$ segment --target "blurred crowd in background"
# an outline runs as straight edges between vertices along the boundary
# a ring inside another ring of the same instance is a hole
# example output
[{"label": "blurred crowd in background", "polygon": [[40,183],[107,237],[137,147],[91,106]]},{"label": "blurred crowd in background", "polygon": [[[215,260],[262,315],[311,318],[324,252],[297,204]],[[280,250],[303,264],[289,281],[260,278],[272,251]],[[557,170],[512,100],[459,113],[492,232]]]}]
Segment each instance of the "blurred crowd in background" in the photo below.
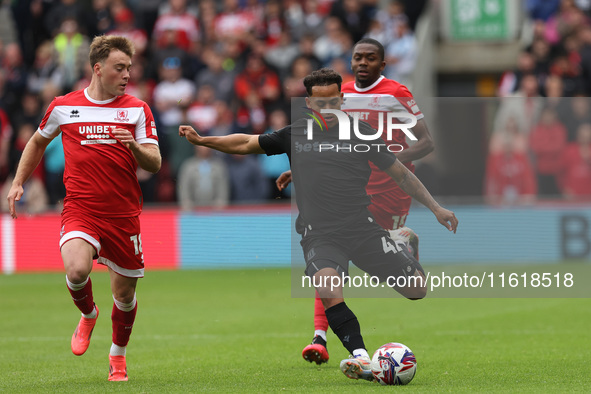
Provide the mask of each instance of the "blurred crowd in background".
[{"label": "blurred crowd in background", "polygon": [[[279,192],[274,185],[275,178],[290,167],[286,157],[224,155],[194,148],[178,135],[178,125],[190,123],[206,135],[221,135],[238,132],[259,134],[279,129],[290,123],[290,98],[306,96],[302,78],[323,65],[339,70],[346,82],[353,79],[349,65],[353,43],[367,35],[377,38],[386,46],[390,65],[385,71],[386,76],[400,80],[408,78],[416,57],[412,28],[425,1],[413,2],[407,11],[403,1],[394,1],[380,8],[377,0],[266,0],[198,0],[87,0],[22,0],[4,2],[0,11],[0,123],[0,181],[6,185],[10,183],[24,145],[35,131],[52,98],[88,86],[92,71],[88,60],[89,44],[94,36],[102,34],[124,35],[134,42],[136,49],[127,92],[147,102],[153,111],[158,128],[163,167],[156,176],[138,169],[145,202],[176,203],[187,209],[199,206],[225,206],[229,204],[268,201],[289,198],[290,191]],[[62,179],[64,165],[61,138],[56,138],[49,146],[43,162],[27,185],[24,197],[30,212],[37,212],[59,203],[65,194]]]},{"label": "blurred crowd in background", "polygon": [[[88,86],[92,70],[88,61],[89,44],[94,36],[102,34],[124,35],[134,42],[136,51],[127,92],[149,103],[158,126],[163,168],[157,175],[137,170],[145,202],[177,204],[184,209],[289,199],[290,191],[276,191],[274,178],[290,167],[286,157],[224,155],[193,147],[177,135],[179,124],[192,124],[206,135],[222,135],[238,132],[259,134],[277,130],[290,123],[290,98],[306,96],[302,78],[323,65],[337,70],[346,82],[352,80],[350,62],[353,43],[364,37],[374,38],[385,44],[387,65],[383,75],[411,86],[412,72],[419,60],[414,28],[428,0],[218,0],[4,0],[0,9],[0,178],[4,196],[26,142],[36,129],[52,98]],[[516,62],[516,68],[499,77],[498,92],[501,102],[490,138],[483,194],[493,204],[533,203],[540,196],[591,197],[591,107],[586,97],[591,91],[591,0],[523,0],[527,21],[524,26],[526,43]],[[61,138],[56,138],[49,146],[43,162],[25,188],[24,203],[30,213],[58,207],[65,194],[62,180],[64,165]]]},{"label": "blurred crowd in background", "polygon": [[516,69],[505,72],[500,79],[498,92],[501,102],[495,120],[489,146],[489,156],[487,161],[484,190],[488,201],[494,204],[524,204],[531,203],[540,198],[552,198],[563,197],[569,200],[591,200],[591,103],[587,97],[591,95],[591,0],[525,0],[527,19],[524,27],[525,45],[518,57]]}]

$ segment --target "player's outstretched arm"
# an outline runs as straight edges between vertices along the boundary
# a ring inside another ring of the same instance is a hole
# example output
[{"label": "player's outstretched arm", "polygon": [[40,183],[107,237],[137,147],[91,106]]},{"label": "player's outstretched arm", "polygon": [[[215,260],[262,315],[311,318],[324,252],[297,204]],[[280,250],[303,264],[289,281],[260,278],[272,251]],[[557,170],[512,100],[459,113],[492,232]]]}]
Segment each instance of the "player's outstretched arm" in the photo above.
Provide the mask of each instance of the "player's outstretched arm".
[{"label": "player's outstretched arm", "polygon": [[437,203],[429,192],[416,176],[397,159],[394,164],[385,170],[397,183],[406,193],[424,205],[432,211],[440,223],[451,231],[455,233],[458,225],[458,221],[453,212],[442,207]]},{"label": "player's outstretched arm", "polygon": [[15,206],[15,202],[20,200],[23,194],[23,185],[29,178],[39,163],[44,153],[47,146],[52,140],[42,136],[39,132],[35,132],[27,143],[20,159],[16,173],[7,197],[10,213],[13,218],[17,218]]},{"label": "player's outstretched arm", "polygon": [[224,136],[211,136],[205,137],[198,134],[193,127],[186,125],[181,125],[179,128],[179,136],[184,137],[191,143],[194,145],[200,145],[226,153],[233,154],[262,154],[266,152],[261,147],[258,141],[258,135],[238,134],[232,134]]}]

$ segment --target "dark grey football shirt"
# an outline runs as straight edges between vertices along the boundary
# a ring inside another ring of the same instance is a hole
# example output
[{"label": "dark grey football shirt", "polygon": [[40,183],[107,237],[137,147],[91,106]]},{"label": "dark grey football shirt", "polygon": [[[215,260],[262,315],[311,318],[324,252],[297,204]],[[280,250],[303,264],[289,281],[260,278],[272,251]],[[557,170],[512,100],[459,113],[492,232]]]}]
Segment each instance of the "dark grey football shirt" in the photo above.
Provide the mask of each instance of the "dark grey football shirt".
[{"label": "dark grey football shirt", "polygon": [[[315,124],[313,129],[314,138],[310,141],[306,132],[307,124],[306,119],[302,119],[284,128],[269,134],[259,135],[259,144],[267,155],[287,154],[290,160],[297,204],[300,215],[296,224],[297,230],[301,233],[304,227],[315,230],[315,234],[332,232],[351,224],[367,211],[370,199],[365,190],[371,171],[369,160],[382,170],[387,169],[396,161],[395,155],[387,150],[385,142],[381,139],[370,141],[361,140],[353,133],[353,119],[349,117],[351,129],[351,140],[339,141],[338,126],[322,130]],[[359,133],[373,136],[376,132],[369,124],[359,121]]]}]

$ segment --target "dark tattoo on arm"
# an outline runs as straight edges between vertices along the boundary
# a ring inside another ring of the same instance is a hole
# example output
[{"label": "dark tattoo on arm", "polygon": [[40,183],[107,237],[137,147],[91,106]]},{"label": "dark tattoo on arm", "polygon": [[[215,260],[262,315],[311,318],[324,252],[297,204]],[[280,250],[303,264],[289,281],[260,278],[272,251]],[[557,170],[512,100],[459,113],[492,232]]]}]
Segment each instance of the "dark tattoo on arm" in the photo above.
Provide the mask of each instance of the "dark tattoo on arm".
[{"label": "dark tattoo on arm", "polygon": [[427,207],[431,209],[436,206],[436,202],[425,187],[416,176],[409,171],[405,171],[397,182],[401,189],[405,192],[410,196],[421,203]]}]

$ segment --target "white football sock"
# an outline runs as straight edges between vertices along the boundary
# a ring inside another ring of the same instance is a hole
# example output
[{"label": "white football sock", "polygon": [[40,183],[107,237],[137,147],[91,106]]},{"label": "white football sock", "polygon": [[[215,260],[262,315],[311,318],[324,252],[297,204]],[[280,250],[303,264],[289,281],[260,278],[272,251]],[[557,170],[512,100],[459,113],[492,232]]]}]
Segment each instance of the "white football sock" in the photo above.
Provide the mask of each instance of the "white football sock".
[{"label": "white football sock", "polygon": [[92,312],[88,314],[86,314],[82,313],[82,316],[89,319],[95,319],[97,316],[97,311],[96,306],[94,306]]},{"label": "white football sock", "polygon": [[355,358],[362,357],[366,358],[370,358],[368,353],[366,349],[360,348],[359,349],[355,349],[353,352],[353,357]]},{"label": "white football sock", "polygon": [[122,347],[112,343],[112,345],[110,349],[110,355],[113,356],[125,356],[126,354],[126,347]]},{"label": "white football sock", "polygon": [[327,341],[326,331],[322,330],[315,330],[314,335],[315,336],[320,336],[325,340],[323,341]]}]

